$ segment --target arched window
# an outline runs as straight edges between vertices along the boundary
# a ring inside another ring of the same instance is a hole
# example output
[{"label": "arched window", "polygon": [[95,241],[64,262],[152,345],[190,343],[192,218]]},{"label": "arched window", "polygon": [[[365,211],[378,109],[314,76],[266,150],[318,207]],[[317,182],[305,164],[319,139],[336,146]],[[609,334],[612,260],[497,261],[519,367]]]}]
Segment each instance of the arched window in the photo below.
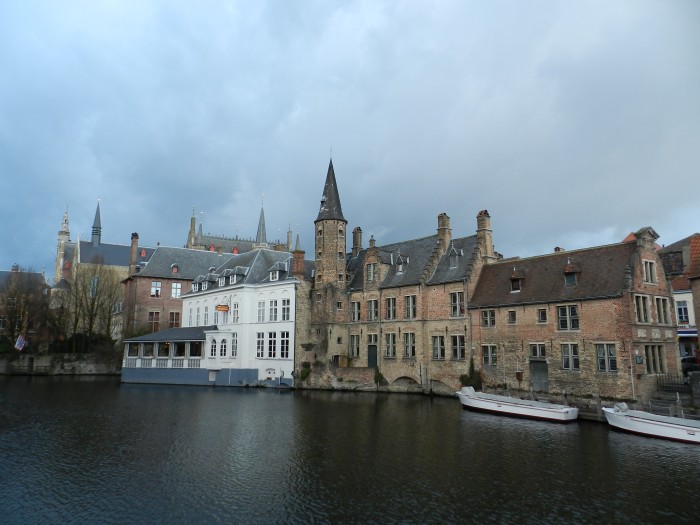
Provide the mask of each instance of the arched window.
[{"label": "arched window", "polygon": [[210,352],[210,357],[216,357],[217,353],[217,343],[216,339],[212,339],[211,341]]},{"label": "arched window", "polygon": [[218,354],[222,357],[226,357],[227,353],[227,343],[226,339],[222,339],[220,345],[220,354]]}]

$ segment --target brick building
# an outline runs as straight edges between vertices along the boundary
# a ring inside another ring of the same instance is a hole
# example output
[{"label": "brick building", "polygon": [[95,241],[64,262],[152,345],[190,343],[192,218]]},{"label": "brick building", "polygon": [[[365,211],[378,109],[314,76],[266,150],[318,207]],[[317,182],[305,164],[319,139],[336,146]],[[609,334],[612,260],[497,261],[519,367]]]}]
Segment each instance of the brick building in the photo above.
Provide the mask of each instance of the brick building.
[{"label": "brick building", "polygon": [[679,373],[680,366],[676,343],[676,330],[671,287],[664,273],[662,262],[654,245],[658,237],[652,228],[643,228],[634,234],[634,241],[573,251],[561,251],[537,257],[504,260],[485,266],[469,305],[474,323],[474,342],[480,353],[482,374],[485,386],[507,385],[513,389],[624,399],[647,398],[656,387],[656,375],[662,373]]},{"label": "brick building", "polygon": [[378,370],[392,389],[453,392],[459,385],[460,375],[468,373],[471,354],[470,334],[466,303],[475,285],[482,265],[499,257],[494,251],[489,216],[485,210],[477,216],[477,234],[468,237],[452,238],[450,219],[445,213],[438,215],[437,233],[431,236],[380,246],[371,237],[368,248],[362,247],[362,230],[357,226],[352,232],[352,249],[346,250],[347,221],[343,215],[332,160],[328,169],[319,213],[315,222],[315,274],[311,282],[308,333],[300,338],[305,352],[298,352],[298,366],[303,362],[332,367],[334,371],[323,380],[316,378],[316,386],[328,386],[333,377],[349,378],[363,376],[362,372]]}]

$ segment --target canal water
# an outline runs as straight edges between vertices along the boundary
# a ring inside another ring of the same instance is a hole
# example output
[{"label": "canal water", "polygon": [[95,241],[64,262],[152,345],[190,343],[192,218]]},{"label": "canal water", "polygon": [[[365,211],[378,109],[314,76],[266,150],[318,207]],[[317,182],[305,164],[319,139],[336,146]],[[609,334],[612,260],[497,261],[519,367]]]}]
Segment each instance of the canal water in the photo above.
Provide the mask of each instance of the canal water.
[{"label": "canal water", "polygon": [[464,412],[457,399],[389,394],[313,392],[173,386],[123,385],[111,379],[34,378],[0,377],[0,522],[7,524],[64,523],[108,524],[113,523],[318,523],[700,523],[700,447],[618,433],[592,421],[560,425]]}]

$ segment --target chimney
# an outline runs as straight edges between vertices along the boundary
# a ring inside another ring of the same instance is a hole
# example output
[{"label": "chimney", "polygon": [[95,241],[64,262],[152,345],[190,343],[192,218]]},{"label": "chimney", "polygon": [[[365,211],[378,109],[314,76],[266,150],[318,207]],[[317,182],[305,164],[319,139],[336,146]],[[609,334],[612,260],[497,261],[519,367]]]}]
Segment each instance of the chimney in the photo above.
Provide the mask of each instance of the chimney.
[{"label": "chimney", "polygon": [[477,240],[482,256],[488,259],[495,259],[490,218],[490,216],[487,210],[481,210],[477,216]]},{"label": "chimney", "polygon": [[135,275],[136,271],[136,266],[138,254],[138,245],[139,237],[138,233],[134,232],[131,236],[131,248],[129,264],[129,276]]},{"label": "chimney", "polygon": [[441,254],[445,253],[450,244],[451,240],[450,218],[447,214],[443,212],[438,217],[438,238],[439,250]]},{"label": "chimney", "polygon": [[352,235],[353,242],[352,251],[352,256],[355,257],[358,255],[362,248],[362,231],[360,227],[353,228]]},{"label": "chimney", "polygon": [[292,275],[300,280],[304,280],[304,259],[305,253],[300,247],[299,235],[297,233],[296,245],[292,254]]}]

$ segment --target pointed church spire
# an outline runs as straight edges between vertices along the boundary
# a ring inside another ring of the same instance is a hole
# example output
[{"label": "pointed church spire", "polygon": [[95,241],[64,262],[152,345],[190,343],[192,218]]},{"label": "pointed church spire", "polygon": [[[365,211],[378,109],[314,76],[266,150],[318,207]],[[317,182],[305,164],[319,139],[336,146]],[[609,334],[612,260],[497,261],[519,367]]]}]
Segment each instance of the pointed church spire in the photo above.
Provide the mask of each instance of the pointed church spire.
[{"label": "pointed church spire", "polygon": [[323,193],[321,200],[320,209],[316,222],[323,220],[339,220],[347,223],[343,216],[337,185],[334,172],[333,164],[331,158],[329,165]]},{"label": "pointed church spire", "polygon": [[258,227],[257,231],[256,240],[253,247],[260,248],[267,248],[266,232],[264,212],[264,208],[262,206],[261,209]]},{"label": "pointed church spire", "polygon": [[98,198],[97,208],[92,228],[92,239],[91,239],[93,246],[99,246],[101,241],[101,230],[100,207],[100,203]]}]

